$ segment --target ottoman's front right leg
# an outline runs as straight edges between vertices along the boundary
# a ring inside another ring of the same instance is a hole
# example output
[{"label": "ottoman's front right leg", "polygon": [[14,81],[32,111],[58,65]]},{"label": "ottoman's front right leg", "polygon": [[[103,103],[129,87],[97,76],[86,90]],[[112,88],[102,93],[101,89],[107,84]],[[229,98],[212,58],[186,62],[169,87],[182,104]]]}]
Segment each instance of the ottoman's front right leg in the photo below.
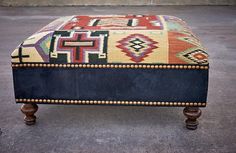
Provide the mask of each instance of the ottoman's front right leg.
[{"label": "ottoman's front right leg", "polygon": [[184,114],[187,118],[185,122],[186,122],[186,128],[192,130],[198,129],[197,128],[197,127],[199,123],[198,124],[197,117],[198,119],[201,115],[201,110],[197,107],[185,107],[183,111]]},{"label": "ottoman's front right leg", "polygon": [[36,120],[36,116],[34,114],[37,112],[38,108],[37,104],[36,104],[26,103],[28,104],[23,104],[21,108],[21,110],[25,115],[24,120],[26,125],[31,125],[35,124]]}]

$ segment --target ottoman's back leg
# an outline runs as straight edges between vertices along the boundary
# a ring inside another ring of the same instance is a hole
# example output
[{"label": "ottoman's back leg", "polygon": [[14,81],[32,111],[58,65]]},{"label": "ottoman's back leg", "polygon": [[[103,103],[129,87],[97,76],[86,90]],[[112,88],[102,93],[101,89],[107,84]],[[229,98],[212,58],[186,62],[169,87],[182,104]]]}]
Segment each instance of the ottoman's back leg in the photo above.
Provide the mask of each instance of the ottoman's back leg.
[{"label": "ottoman's back leg", "polygon": [[30,125],[31,125],[35,124],[36,120],[36,116],[34,114],[37,112],[38,108],[37,104],[36,104],[26,103],[28,104],[23,104],[21,108],[21,110],[25,115],[24,119],[25,123],[25,124]]},{"label": "ottoman's back leg", "polygon": [[189,130],[193,130],[197,129],[198,124],[199,124],[197,120],[197,117],[198,119],[201,115],[201,110],[197,107],[185,107],[183,111],[184,114],[187,118],[185,122],[186,122],[186,128],[191,129]]}]

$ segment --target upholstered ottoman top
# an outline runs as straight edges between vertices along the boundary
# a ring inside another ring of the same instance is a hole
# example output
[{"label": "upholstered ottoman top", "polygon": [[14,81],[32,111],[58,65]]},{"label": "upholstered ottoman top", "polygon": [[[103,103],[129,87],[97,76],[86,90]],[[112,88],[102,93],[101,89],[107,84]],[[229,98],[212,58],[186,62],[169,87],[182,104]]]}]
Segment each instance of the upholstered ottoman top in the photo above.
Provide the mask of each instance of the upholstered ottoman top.
[{"label": "upholstered ottoman top", "polygon": [[[208,56],[204,49],[197,38],[189,29],[184,21],[176,17],[170,16],[165,16],[127,15],[99,16],[93,15],[95,16],[72,16],[60,18],[52,22],[25,40],[12,54],[12,59],[13,67],[41,67],[45,66],[52,67],[71,67],[75,66],[80,67],[114,67],[153,68],[208,69]],[[68,64],[66,63],[74,63],[75,65]]]},{"label": "upholstered ottoman top", "polygon": [[208,56],[204,49],[196,37],[187,26],[185,22],[177,17],[159,15],[123,15],[101,16],[95,15],[93,16],[72,16],[59,18],[46,26],[28,38],[13,51],[12,56],[12,62],[15,96],[17,102],[30,103],[88,104],[144,105],[153,106],[206,106],[208,83]]}]

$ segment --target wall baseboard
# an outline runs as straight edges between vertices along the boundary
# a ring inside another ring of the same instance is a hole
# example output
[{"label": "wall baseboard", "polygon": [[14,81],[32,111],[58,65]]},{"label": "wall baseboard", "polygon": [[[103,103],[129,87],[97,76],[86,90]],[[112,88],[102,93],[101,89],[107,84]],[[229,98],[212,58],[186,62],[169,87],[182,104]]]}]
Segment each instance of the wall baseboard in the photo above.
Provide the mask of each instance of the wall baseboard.
[{"label": "wall baseboard", "polygon": [[145,5],[149,6],[156,5],[236,5],[236,0],[137,0],[109,0],[95,0],[91,1],[85,0],[49,0],[51,1],[45,0],[1,0],[0,2],[0,6],[86,6],[90,5],[95,6],[93,5],[100,6],[113,6],[111,5],[120,6],[141,6]]}]

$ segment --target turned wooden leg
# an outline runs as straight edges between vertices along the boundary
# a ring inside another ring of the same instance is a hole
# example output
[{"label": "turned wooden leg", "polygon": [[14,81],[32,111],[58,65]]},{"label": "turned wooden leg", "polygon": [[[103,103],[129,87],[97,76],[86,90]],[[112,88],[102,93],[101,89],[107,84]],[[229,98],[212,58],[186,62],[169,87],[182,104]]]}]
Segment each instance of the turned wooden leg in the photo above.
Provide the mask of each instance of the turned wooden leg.
[{"label": "turned wooden leg", "polygon": [[34,114],[37,112],[38,108],[37,104],[26,103],[28,104],[23,104],[21,108],[22,113],[23,113],[25,114],[24,121],[26,125],[31,125],[35,124],[36,120],[36,116]]},{"label": "turned wooden leg", "polygon": [[198,124],[199,124],[197,120],[197,117],[198,119],[201,115],[201,110],[197,107],[185,107],[183,111],[184,115],[188,118],[185,120],[186,124],[186,128],[192,130],[198,129],[197,128]]}]

